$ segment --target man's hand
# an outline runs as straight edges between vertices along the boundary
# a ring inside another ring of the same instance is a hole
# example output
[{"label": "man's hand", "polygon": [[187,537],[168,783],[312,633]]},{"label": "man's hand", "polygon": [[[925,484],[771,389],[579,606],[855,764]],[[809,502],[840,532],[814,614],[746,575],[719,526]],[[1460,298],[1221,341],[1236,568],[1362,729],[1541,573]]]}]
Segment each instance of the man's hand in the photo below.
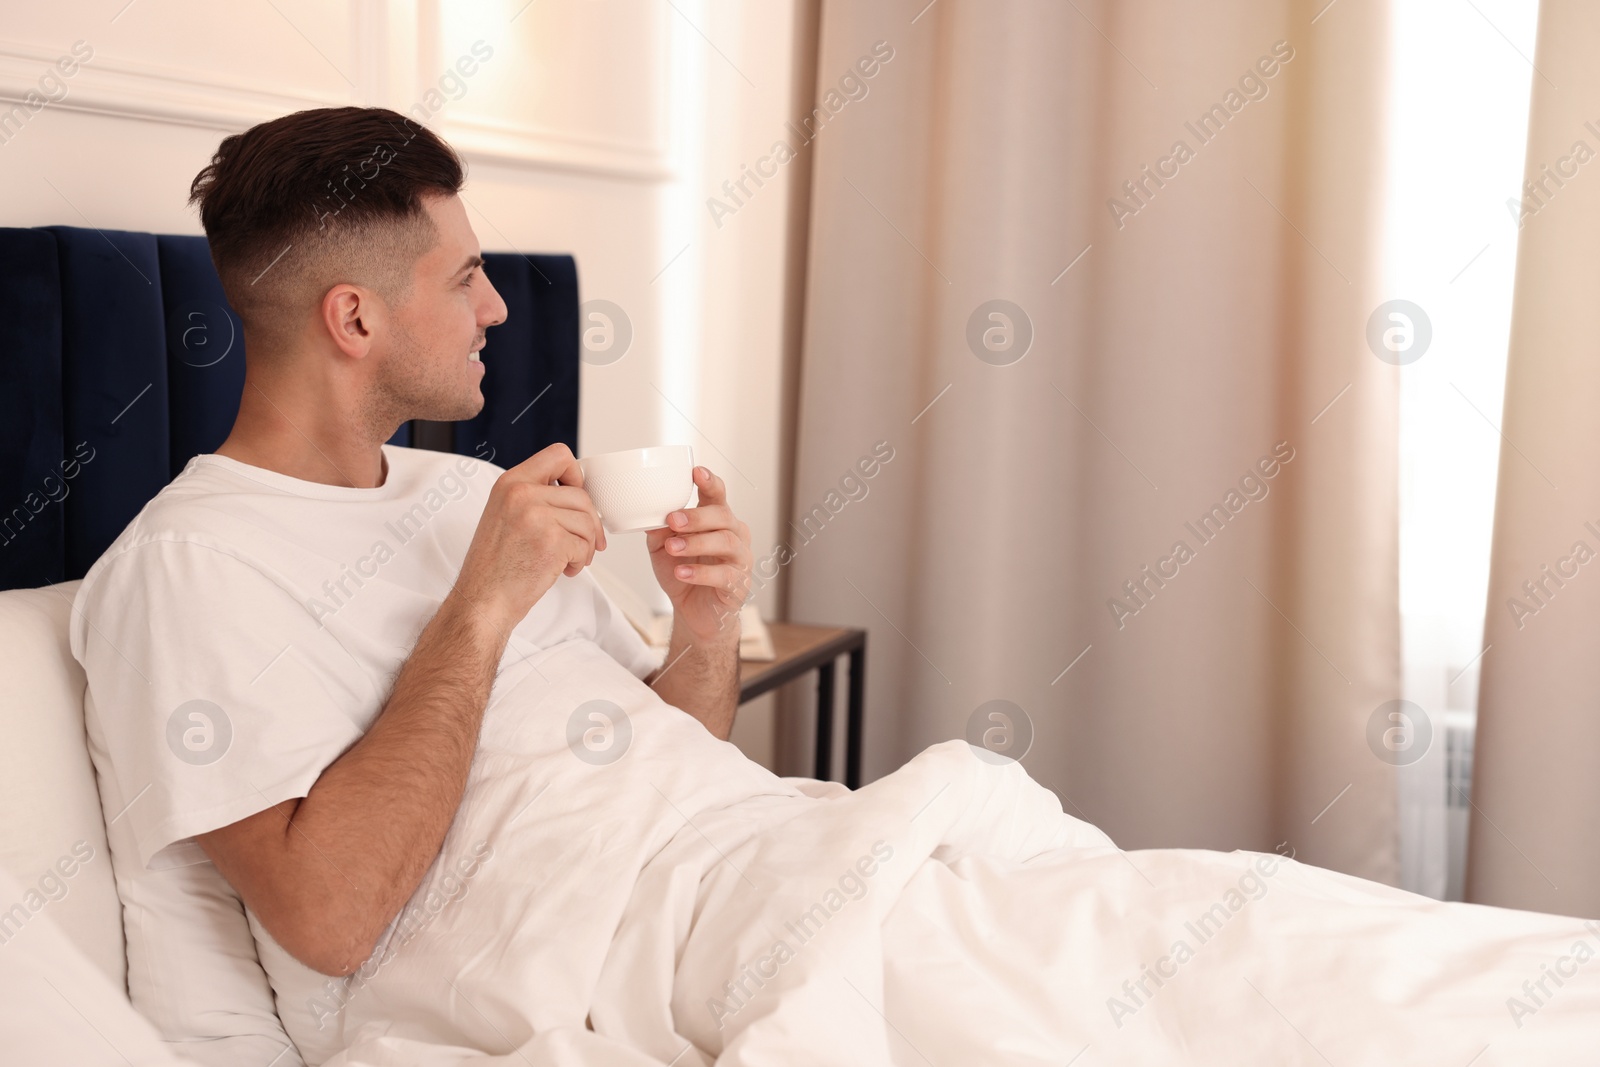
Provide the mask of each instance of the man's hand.
[{"label": "man's hand", "polygon": [[489,616],[498,628],[513,628],[562,574],[573,577],[592,562],[595,551],[606,548],[605,534],[598,512],[583,485],[583,474],[567,445],[555,443],[502,474],[494,484],[457,578],[455,593]]},{"label": "man's hand", "polygon": [[647,532],[647,543],[656,578],[674,606],[674,621],[664,666],[650,677],[649,683],[663,699],[699,719],[714,736],[726,740],[730,735],[739,699],[739,611],[749,593],[753,557],[748,527],[734,516],[727,504],[725,484],[705,467],[696,467],[693,475],[699,494],[699,506],[670,513],[667,527]]},{"label": "man's hand", "polygon": [[[694,643],[705,644],[738,639],[737,613],[749,594],[753,559],[749,529],[728,507],[725,483],[706,468],[696,466],[692,474],[699,493],[698,506],[670,513],[667,526],[647,532],[647,543],[656,578],[674,606],[674,628],[685,626]],[[735,625],[726,625],[732,615]]]}]

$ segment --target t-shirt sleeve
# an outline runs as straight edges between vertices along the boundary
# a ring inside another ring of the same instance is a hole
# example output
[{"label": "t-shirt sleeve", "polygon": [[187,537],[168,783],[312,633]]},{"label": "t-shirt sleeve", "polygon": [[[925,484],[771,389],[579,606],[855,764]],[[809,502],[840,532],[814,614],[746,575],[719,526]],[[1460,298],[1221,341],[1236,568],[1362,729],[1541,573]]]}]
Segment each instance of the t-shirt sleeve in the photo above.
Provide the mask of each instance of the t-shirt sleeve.
[{"label": "t-shirt sleeve", "polygon": [[621,609],[610,599],[596,580],[585,571],[581,574],[593,598],[597,630],[596,642],[600,648],[637,677],[643,679],[661,665],[662,652],[651,648],[627,619]]},{"label": "t-shirt sleeve", "polygon": [[359,738],[383,699],[368,676],[276,575],[222,546],[191,540],[154,540],[133,545],[92,572],[80,590],[73,611],[72,649],[87,673],[92,742],[99,741],[116,782],[108,794],[120,800],[146,867],[166,847],[306,794],[324,769]]}]

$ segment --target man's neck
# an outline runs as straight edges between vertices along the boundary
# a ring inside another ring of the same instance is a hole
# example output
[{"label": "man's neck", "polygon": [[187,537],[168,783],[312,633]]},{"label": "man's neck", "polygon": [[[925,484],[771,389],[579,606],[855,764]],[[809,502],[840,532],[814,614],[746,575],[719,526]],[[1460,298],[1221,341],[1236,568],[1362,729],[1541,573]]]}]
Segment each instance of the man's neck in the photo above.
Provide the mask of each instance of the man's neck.
[{"label": "man's neck", "polygon": [[228,437],[215,453],[238,461],[306,481],[348,487],[371,488],[382,485],[387,474],[381,449],[382,439],[365,430],[360,419],[333,409],[337,406],[330,397],[288,387],[258,384],[247,375],[238,416]]}]

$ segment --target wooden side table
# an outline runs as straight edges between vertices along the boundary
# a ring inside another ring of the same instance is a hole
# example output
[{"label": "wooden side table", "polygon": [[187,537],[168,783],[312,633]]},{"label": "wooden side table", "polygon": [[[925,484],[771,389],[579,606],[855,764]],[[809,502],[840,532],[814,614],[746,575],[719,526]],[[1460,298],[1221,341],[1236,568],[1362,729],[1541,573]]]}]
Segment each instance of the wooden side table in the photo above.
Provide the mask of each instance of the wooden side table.
[{"label": "wooden side table", "polygon": [[768,622],[776,658],[770,661],[741,661],[740,700],[742,704],[812,670],[818,671],[815,778],[831,781],[834,718],[835,670],[837,657],[848,654],[848,687],[845,766],[845,783],[851,790],[860,786],[860,764],[864,711],[865,629],[817,626],[784,622]]}]

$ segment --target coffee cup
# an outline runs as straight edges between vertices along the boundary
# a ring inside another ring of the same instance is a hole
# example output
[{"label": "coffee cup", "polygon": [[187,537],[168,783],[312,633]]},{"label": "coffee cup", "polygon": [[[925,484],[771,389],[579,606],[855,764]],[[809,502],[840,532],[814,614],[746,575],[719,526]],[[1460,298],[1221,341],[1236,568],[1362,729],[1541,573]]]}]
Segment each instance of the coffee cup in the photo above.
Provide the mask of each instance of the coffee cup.
[{"label": "coffee cup", "polygon": [[687,445],[661,445],[579,458],[578,464],[584,475],[584,485],[600,514],[605,529],[611,534],[664,527],[669,512],[688,506],[694,496],[692,448]]}]

